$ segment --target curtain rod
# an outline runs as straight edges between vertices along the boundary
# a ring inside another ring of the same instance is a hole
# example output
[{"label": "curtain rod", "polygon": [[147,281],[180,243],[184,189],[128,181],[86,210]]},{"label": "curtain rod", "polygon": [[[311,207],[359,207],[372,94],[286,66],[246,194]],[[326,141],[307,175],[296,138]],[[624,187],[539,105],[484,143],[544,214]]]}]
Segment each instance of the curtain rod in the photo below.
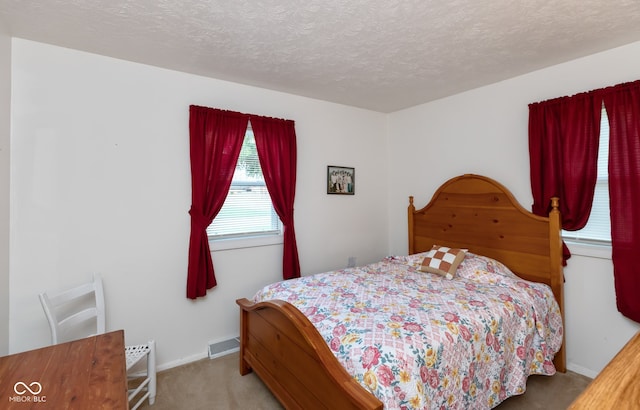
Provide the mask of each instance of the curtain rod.
[{"label": "curtain rod", "polygon": [[621,83],[611,86],[595,89],[588,91],[579,92],[575,94],[560,97],[556,97],[551,99],[530,103],[529,106],[538,104],[543,103],[548,103],[559,102],[568,98],[579,98],[582,96],[586,96],[595,93],[604,93],[620,91],[622,89],[626,89],[631,88],[640,87],[640,80],[636,80],[634,81]]}]

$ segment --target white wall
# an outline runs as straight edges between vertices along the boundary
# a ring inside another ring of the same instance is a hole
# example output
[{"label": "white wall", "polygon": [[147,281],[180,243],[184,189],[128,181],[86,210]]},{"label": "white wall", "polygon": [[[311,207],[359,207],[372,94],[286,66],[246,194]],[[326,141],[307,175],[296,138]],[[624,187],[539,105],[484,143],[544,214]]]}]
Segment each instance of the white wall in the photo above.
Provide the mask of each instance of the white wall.
[{"label": "white wall", "polygon": [[[388,115],[156,68],[14,38],[11,55],[12,79],[10,349],[13,353],[47,344],[49,335],[36,293],[85,281],[92,270],[103,273],[107,295],[109,328],[124,328],[129,344],[153,337],[158,341],[160,367],[167,367],[205,355],[206,343],[238,334],[235,298],[251,296],[259,286],[280,279],[282,246],[213,252],[219,286],[195,302],[185,299],[186,260],[189,222],[190,183],[188,153],[188,104],[197,104],[296,120],[299,156],[296,208],[296,226],[302,271],[308,274],[346,266],[348,256],[357,256],[359,264],[374,261],[385,255],[407,253],[406,215],[407,197],[414,194],[418,206],[426,203],[435,189],[448,178],[467,172],[491,176],[506,185],[527,209],[531,204],[527,137],[528,103],[638,79],[640,68],[640,42]],[[567,352],[570,369],[593,377],[640,327],[616,312],[611,260],[574,255],[565,271]],[[354,197],[325,195],[326,165],[355,166],[358,191]]]},{"label": "white wall", "polygon": [[9,267],[10,203],[10,126],[11,64],[11,40],[6,32],[4,23],[0,18],[0,356],[7,354],[9,349],[9,291],[10,271]]},{"label": "white wall", "polygon": [[[190,197],[188,107],[195,104],[295,120],[298,140],[298,167],[295,223],[302,271],[308,274],[346,266],[348,256],[356,256],[361,264],[386,256],[388,249],[385,152],[386,118],[383,114],[162,69],[13,38],[13,71],[11,173],[12,198],[10,351],[17,352],[49,344],[49,331],[37,297],[38,292],[66,287],[88,280],[91,272],[101,272],[105,283],[108,329],[125,329],[126,342],[130,344],[156,338],[160,369],[205,356],[208,342],[238,335],[238,310],[234,299],[251,296],[262,285],[281,279],[282,246],[213,252],[218,286],[202,298],[192,302],[185,297]],[[352,166],[356,168],[356,196],[326,195],[326,165]]]},{"label": "white wall", "polygon": [[[414,195],[417,207],[425,206],[434,190],[449,178],[465,173],[483,174],[498,180],[510,189],[525,208],[530,209],[532,201],[529,173],[528,138],[528,104],[534,102],[638,79],[640,71],[640,42],[538,71],[512,79],[391,114],[389,118],[389,175],[392,182],[389,186],[389,225],[391,253],[403,253],[407,248],[406,208],[408,195]],[[589,376],[597,374],[640,327],[616,312],[611,260],[574,255],[565,270],[567,355],[569,368]]]}]

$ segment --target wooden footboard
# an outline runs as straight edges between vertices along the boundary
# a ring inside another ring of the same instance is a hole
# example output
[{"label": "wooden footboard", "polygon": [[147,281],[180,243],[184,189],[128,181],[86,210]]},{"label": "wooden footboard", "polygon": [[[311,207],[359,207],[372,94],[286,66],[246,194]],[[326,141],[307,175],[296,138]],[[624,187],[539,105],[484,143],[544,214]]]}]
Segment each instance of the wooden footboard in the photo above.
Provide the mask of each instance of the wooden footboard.
[{"label": "wooden footboard", "polygon": [[240,308],[240,372],[243,376],[253,370],[287,409],[383,409],[383,403],[364,388],[343,368],[313,324],[297,309],[284,301],[272,300],[255,304],[244,298],[236,301]]}]

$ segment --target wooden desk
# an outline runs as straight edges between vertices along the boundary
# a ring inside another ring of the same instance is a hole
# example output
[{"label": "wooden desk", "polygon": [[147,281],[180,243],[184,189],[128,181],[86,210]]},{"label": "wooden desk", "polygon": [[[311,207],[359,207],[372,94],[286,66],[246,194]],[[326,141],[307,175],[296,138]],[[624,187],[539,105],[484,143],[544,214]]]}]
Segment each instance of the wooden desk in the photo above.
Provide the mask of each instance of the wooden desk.
[{"label": "wooden desk", "polygon": [[633,337],[601,372],[596,377],[587,388],[568,408],[574,410],[592,409],[596,410],[607,409],[623,410],[640,408],[640,332]]},{"label": "wooden desk", "polygon": [[101,335],[7,356],[0,358],[0,408],[25,410],[66,409],[128,409],[126,368],[123,329]]}]

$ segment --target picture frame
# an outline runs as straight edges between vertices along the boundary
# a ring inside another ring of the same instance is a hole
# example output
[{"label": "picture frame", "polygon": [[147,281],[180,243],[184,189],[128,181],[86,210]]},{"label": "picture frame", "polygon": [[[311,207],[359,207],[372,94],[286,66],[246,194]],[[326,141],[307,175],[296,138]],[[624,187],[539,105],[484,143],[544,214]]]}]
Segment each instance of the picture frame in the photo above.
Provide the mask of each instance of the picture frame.
[{"label": "picture frame", "polygon": [[346,195],[355,195],[355,168],[351,167],[335,166],[329,165],[327,168],[327,194]]}]

